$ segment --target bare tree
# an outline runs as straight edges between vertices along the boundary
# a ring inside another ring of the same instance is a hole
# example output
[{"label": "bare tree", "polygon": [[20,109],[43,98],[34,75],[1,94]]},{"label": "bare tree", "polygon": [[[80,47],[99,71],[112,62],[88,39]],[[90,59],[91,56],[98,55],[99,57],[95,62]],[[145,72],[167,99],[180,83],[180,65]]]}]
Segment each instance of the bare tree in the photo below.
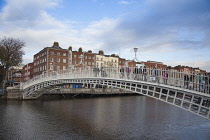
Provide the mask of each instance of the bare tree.
[{"label": "bare tree", "polygon": [[24,54],[23,47],[25,47],[25,42],[18,39],[7,37],[9,38],[5,37],[2,39],[0,39],[0,66],[3,66],[4,70],[3,78],[3,82],[1,84],[4,90],[6,87],[6,83],[8,75],[8,71],[11,66],[17,66],[21,64],[22,62],[22,57]]}]

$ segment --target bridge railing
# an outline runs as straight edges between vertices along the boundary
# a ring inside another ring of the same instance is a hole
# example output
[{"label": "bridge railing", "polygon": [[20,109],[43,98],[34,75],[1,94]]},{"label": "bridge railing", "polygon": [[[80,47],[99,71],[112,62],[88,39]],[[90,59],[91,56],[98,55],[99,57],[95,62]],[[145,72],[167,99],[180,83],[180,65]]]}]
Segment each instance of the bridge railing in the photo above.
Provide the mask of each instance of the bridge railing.
[{"label": "bridge railing", "polygon": [[142,81],[151,82],[173,86],[196,91],[208,94],[210,94],[210,77],[206,75],[191,73],[178,72],[173,70],[155,69],[144,68],[128,67],[119,67],[121,68],[113,67],[108,67],[96,68],[85,67],[81,68],[74,68],[66,70],[58,71],[47,71],[42,74],[31,79],[23,83],[21,83],[23,89],[41,82],[60,79],[84,78],[98,77],[103,78],[112,78],[130,80]]}]

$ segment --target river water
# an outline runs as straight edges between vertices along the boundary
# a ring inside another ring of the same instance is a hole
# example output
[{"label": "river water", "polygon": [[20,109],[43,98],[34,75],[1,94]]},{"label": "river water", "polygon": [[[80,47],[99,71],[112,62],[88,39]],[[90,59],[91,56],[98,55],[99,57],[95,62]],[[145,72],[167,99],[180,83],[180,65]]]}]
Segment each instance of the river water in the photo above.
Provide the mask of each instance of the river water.
[{"label": "river water", "polygon": [[174,106],[168,104],[157,100],[142,96],[119,96],[117,97],[80,98],[76,99],[54,100],[11,101],[0,101],[0,140],[79,140],[155,140],[210,140],[210,121]]}]

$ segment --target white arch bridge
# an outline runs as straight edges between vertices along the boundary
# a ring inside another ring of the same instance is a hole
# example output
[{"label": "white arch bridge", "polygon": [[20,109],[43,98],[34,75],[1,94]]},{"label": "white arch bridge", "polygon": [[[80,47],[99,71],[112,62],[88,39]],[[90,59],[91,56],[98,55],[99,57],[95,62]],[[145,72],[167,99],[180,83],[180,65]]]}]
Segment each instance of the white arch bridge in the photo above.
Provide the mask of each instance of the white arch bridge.
[{"label": "white arch bridge", "polygon": [[[55,85],[61,85],[71,83],[81,83],[106,85],[109,87],[120,88],[153,98],[157,99],[176,106],[203,117],[210,120],[210,104],[209,83],[207,84],[199,81],[201,75],[197,75],[189,73],[182,73],[173,71],[148,69],[139,69],[138,71],[134,68],[123,68],[123,70],[119,68],[104,68],[99,70],[95,68],[77,68],[79,69],[74,69],[56,72],[46,72],[41,75],[34,78],[28,81],[21,83],[20,87],[23,92],[23,99],[35,99],[39,97],[43,94],[45,90]],[[186,75],[192,78],[186,79]],[[204,82],[206,77],[201,77],[204,78]]]}]

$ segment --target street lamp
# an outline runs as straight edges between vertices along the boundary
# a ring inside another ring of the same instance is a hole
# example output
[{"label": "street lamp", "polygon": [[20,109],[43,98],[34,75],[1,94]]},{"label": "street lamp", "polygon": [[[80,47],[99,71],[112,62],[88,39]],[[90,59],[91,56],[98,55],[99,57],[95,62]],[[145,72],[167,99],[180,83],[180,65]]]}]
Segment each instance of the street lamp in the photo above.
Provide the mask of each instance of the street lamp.
[{"label": "street lamp", "polygon": [[136,56],[136,54],[138,50],[138,48],[134,48],[135,56],[134,61],[139,62],[139,61]]}]

